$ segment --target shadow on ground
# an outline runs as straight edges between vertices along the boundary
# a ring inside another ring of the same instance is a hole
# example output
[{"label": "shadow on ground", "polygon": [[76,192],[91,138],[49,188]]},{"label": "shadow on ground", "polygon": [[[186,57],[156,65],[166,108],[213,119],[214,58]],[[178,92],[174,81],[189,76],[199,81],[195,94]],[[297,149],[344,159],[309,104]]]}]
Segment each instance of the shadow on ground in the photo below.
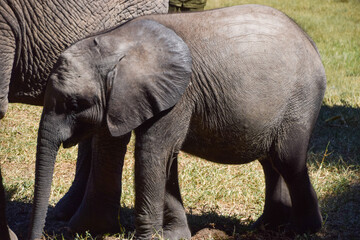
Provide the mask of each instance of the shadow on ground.
[{"label": "shadow on ground", "polygon": [[320,239],[360,239],[360,183],[348,186],[348,189],[340,194],[333,196],[326,197],[322,202],[323,209],[322,213],[325,223],[322,232],[321,236],[324,236]]},{"label": "shadow on ground", "polygon": [[[219,215],[215,212],[206,212],[200,215],[188,214],[188,220],[193,235],[192,239],[259,239],[260,235],[262,239],[274,239],[274,235],[278,239],[291,239],[286,236],[273,232],[253,232],[247,223],[243,223],[232,217],[227,217]],[[20,240],[25,240],[27,236],[31,212],[31,203],[15,202],[8,202],[7,209],[8,220],[10,228],[14,231]],[[49,210],[45,230],[48,236],[52,239],[55,237],[59,240],[63,239],[75,239],[76,237],[67,226],[67,222],[61,221],[56,221],[53,214],[54,208],[49,206]],[[134,209],[122,208],[121,213],[121,223],[125,230],[125,236],[132,236],[134,230]],[[107,239],[112,240],[118,238],[112,237],[99,237],[95,239]],[[85,233],[81,236],[85,237]],[[86,239],[93,239],[91,238],[83,238]]]},{"label": "shadow on ground", "polygon": [[328,152],[333,156],[329,159],[337,160],[342,159],[344,163],[360,166],[360,108],[356,108],[341,106],[336,106],[332,107],[324,106],[321,109],[316,126],[313,132],[309,147],[309,151],[315,153],[323,153],[327,146]]},{"label": "shadow on ground", "polygon": [[[337,106],[331,107],[327,106],[323,106],[320,112],[318,120],[312,136],[309,148],[310,154],[327,155],[324,159],[326,165],[335,166],[339,169],[351,169],[356,171],[356,173],[360,173],[360,109],[343,106]],[[324,196],[320,199],[324,221],[324,226],[322,230],[318,235],[319,239],[360,239],[360,176],[354,177],[354,181],[344,183],[342,182],[335,183],[335,188],[338,187],[342,191],[333,191],[338,193],[336,194]]]},{"label": "shadow on ground", "polygon": [[[253,239],[259,239],[263,240],[272,239],[286,240],[295,239],[321,239],[325,240],[334,239],[357,239],[360,235],[360,185],[349,186],[348,191],[336,196],[330,196],[321,203],[327,210],[322,212],[324,219],[324,226],[320,233],[316,235],[301,238],[285,234],[268,231],[253,231],[250,227],[250,223],[245,221],[243,222],[233,217],[228,217],[219,215],[215,212],[205,212],[199,215],[195,214],[188,214],[188,220],[192,231],[193,239],[244,239],[248,240]],[[31,210],[31,204],[20,202],[9,202],[7,208],[7,213],[10,226],[21,240],[26,239]],[[55,220],[53,216],[53,208],[50,206],[45,231],[51,236],[59,236],[63,235],[65,239],[74,239],[74,235],[69,230],[66,222]],[[125,236],[131,236],[134,230],[134,209],[122,208],[121,222],[126,230]],[[57,237],[57,239],[62,239],[62,237]]]}]

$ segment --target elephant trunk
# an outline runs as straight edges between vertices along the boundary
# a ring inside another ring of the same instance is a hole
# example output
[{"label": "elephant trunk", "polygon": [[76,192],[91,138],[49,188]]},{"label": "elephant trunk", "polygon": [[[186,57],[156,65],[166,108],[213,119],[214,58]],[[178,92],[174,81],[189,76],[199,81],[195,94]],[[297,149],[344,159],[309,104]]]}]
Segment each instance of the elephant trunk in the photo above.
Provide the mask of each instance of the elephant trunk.
[{"label": "elephant trunk", "polygon": [[45,221],[50,194],[53,175],[54,168],[57,152],[61,143],[59,136],[57,136],[58,133],[57,128],[50,120],[45,118],[43,114],[39,129],[38,136],[36,159],[35,188],[34,196],[33,209],[30,227],[29,239],[40,239],[42,235],[42,231],[45,224]]}]

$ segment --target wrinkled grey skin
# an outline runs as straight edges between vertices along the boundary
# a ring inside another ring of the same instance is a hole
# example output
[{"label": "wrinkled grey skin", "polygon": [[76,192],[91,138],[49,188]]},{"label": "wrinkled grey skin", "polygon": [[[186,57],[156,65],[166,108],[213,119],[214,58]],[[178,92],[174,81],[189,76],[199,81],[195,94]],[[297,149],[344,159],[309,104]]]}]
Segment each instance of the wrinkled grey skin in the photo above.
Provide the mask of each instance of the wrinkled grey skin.
[{"label": "wrinkled grey skin", "polygon": [[53,66],[61,52],[71,44],[89,35],[125,22],[130,19],[146,14],[157,13],[166,13],[168,1],[162,0],[147,1],[143,0],[109,0],[105,1],[71,0],[66,1],[52,0],[2,0],[0,4],[0,58],[1,62],[0,69],[0,119],[5,115],[8,101],[39,105],[43,105],[43,100],[46,81]]},{"label": "wrinkled grey skin", "polygon": [[136,233],[138,239],[149,239],[154,232],[162,231],[163,237],[172,239],[191,238],[178,184],[177,154],[181,150],[217,163],[242,164],[258,159],[261,163],[265,172],[266,192],[264,212],[255,225],[275,229],[288,223],[295,232],[316,232],[321,228],[322,220],[315,192],[310,182],[306,165],[308,142],[319,111],[326,86],[325,72],[318,52],[314,43],[294,22],[282,13],[272,8],[256,5],[245,5],[206,12],[141,17],[108,32],[79,41],[62,54],[52,73],[46,92],[45,103],[39,130],[37,158],[35,200],[35,218],[39,214],[43,223],[48,202],[55,159],[59,145],[69,147],[89,136],[94,136],[93,141],[93,161],[85,196],[79,209],[83,211],[89,222],[88,229],[73,223],[73,230],[100,229],[90,223],[101,207],[102,218],[109,222],[116,221],[117,209],[111,201],[118,202],[121,189],[120,177],[123,158],[131,131],[135,129],[136,139],[135,153],[136,221]]},{"label": "wrinkled grey skin", "polygon": [[[4,117],[8,107],[8,101],[37,105],[43,105],[46,82],[53,66],[61,52],[73,43],[89,35],[125,22],[131,19],[142,15],[154,13],[166,13],[168,8],[168,0],[109,0],[105,1],[71,0],[62,1],[58,0],[0,0],[0,119]],[[68,219],[73,215],[81,201],[88,175],[89,169],[81,165],[82,159],[77,167],[77,174],[73,185],[66,197],[62,199],[55,209],[59,218]],[[82,143],[78,156],[86,159],[91,151],[90,141]]]}]

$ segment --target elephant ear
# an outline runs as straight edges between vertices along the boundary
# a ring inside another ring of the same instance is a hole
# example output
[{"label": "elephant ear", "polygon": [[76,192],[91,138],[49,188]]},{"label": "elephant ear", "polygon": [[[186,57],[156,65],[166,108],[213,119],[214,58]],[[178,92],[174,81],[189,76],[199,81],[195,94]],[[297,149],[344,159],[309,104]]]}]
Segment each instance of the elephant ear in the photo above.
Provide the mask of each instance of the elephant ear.
[{"label": "elephant ear", "polygon": [[118,52],[117,54],[120,59],[114,68],[107,74],[108,96],[106,121],[110,132],[113,136],[120,136],[129,132],[157,114],[174,106],[179,100],[185,91],[190,81],[191,75],[191,55],[187,46],[181,38],[172,30],[154,21],[148,20],[137,20],[128,23],[115,30],[115,32],[110,34],[112,45],[115,45]]}]

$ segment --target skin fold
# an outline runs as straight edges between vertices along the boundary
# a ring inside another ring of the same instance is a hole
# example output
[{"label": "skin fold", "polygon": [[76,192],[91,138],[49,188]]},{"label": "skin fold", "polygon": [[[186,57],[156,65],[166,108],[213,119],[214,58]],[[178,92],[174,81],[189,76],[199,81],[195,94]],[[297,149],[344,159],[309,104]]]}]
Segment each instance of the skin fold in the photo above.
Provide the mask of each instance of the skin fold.
[{"label": "skin fold", "polygon": [[[180,150],[214,162],[228,164],[243,164],[258,159],[264,168],[266,186],[265,203],[263,214],[254,225],[278,231],[281,226],[288,226],[290,230],[300,233],[316,232],[321,228],[322,220],[316,195],[309,178],[306,163],[308,143],[320,109],[326,86],[325,71],[315,44],[299,26],[284,14],[272,8],[258,5],[244,5],[228,8],[196,13],[144,16],[101,34],[87,38],[74,44],[63,53],[54,67],[46,90],[45,103],[39,130],[37,152],[34,206],[31,229],[31,239],[40,237],[46,214],[55,159],[59,146],[69,147],[90,137],[92,142],[90,175],[80,207],[70,222],[70,227],[75,231],[86,231],[101,232],[115,230],[121,190],[121,174],[124,156],[131,131],[135,130],[135,184],[136,238],[149,240],[155,232],[160,232],[166,238],[173,239],[190,238],[191,234],[187,222],[178,184],[177,155]],[[106,228],[95,220],[101,219],[111,228]]]},{"label": "skin fold", "polygon": [[[154,13],[166,13],[168,8],[168,1],[164,0],[130,0],[126,1],[118,0],[99,0],[95,1],[81,0],[69,0],[65,1],[53,0],[0,0],[0,119],[4,117],[8,107],[8,102],[13,102],[37,105],[43,105],[45,86],[51,70],[61,52],[75,42],[87,36],[122,23],[139,16]],[[85,190],[85,186],[89,173],[89,169],[81,165],[82,159],[77,166],[77,173],[72,188],[56,208],[58,218],[68,220],[77,209]],[[91,140],[83,143],[78,157],[85,158],[89,156],[88,152],[91,152]],[[2,227],[1,232],[7,230]]]}]

